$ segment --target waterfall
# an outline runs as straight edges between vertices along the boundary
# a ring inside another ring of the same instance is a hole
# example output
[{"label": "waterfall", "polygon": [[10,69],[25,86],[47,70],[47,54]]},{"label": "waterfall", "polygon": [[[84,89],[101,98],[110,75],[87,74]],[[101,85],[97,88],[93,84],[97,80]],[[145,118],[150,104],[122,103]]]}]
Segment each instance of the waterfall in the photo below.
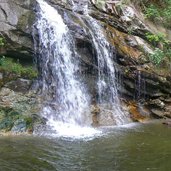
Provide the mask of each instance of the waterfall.
[{"label": "waterfall", "polygon": [[93,42],[97,55],[98,67],[98,80],[97,84],[98,90],[98,102],[103,109],[102,110],[110,111],[114,115],[112,115],[116,125],[121,125],[129,122],[128,118],[123,111],[122,111],[118,93],[118,82],[116,74],[116,68],[114,64],[114,59],[116,56],[114,49],[114,48],[111,47],[104,34],[104,30],[103,29],[100,25],[100,23],[90,16],[88,12],[88,1],[86,0],[81,1],[77,2],[78,4],[74,3],[74,0],[72,0],[73,10],[74,11],[78,11],[79,13],[80,7],[79,3],[80,4],[81,4],[82,13],[83,13],[85,17],[88,24],[88,29],[92,38],[92,42]]},{"label": "waterfall", "polygon": [[[38,19],[35,27],[38,31],[38,35],[39,39],[38,48],[39,55],[38,56],[38,60],[41,76],[40,83],[43,95],[46,100],[46,102],[43,108],[43,116],[48,119],[48,125],[58,132],[62,130],[64,134],[68,131],[67,129],[65,133],[65,128],[69,128],[71,126],[82,127],[90,125],[91,123],[88,118],[87,114],[89,114],[89,99],[88,94],[84,85],[81,81],[79,74],[78,57],[75,51],[74,43],[70,34],[68,27],[64,23],[62,18],[56,10],[43,0],[37,0],[39,7],[37,14]],[[69,131],[73,132],[72,131],[71,127]],[[80,130],[77,128],[77,132]]]},{"label": "waterfall", "polygon": [[98,62],[98,82],[97,82],[99,98],[98,100],[100,104],[104,105],[106,104],[108,105],[104,106],[105,108],[110,109],[113,114],[113,117],[117,125],[121,125],[128,122],[128,120],[126,116],[123,111],[122,111],[118,93],[118,88],[116,76],[116,68],[114,64],[114,60],[116,56],[114,50],[110,45],[105,36],[103,30],[98,22],[94,19],[91,16],[87,15],[87,21],[91,29],[90,28],[90,33],[92,37],[93,43],[96,50]]},{"label": "waterfall", "polygon": [[[74,133],[81,135],[91,135],[99,132],[89,126],[92,124],[91,118],[89,93],[86,88],[85,84],[81,78],[82,77],[81,72],[79,72],[80,67],[79,64],[79,57],[76,50],[73,38],[68,28],[58,11],[43,0],[37,0],[38,5],[37,16],[37,21],[34,26],[37,32],[36,49],[37,55],[38,67],[40,74],[39,85],[41,89],[44,100],[44,103],[42,111],[42,115],[48,120],[48,125],[53,130],[59,134],[73,136]],[[80,16],[85,20],[86,20],[88,31],[92,40],[92,43],[96,51],[98,67],[97,84],[98,94],[98,98],[97,102],[100,107],[102,107],[111,113],[115,121],[116,125],[121,125],[128,122],[127,118],[121,108],[118,92],[116,76],[116,69],[114,63],[115,54],[113,46],[112,48],[104,35],[103,30],[98,21],[89,16],[87,10],[87,4],[85,0],[84,15]],[[72,0],[73,6],[73,10],[77,8]]]}]

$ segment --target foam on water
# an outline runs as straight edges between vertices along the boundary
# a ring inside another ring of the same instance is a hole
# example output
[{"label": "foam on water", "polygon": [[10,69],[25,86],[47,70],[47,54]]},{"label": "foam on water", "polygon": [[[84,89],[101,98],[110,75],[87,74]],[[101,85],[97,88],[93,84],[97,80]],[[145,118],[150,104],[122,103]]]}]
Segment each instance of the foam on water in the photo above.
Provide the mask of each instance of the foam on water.
[{"label": "foam on water", "polygon": [[102,134],[102,131],[91,127],[83,127],[78,125],[74,125],[69,123],[65,123],[58,121],[57,122],[52,119],[52,120],[50,119],[48,123],[50,125],[51,125],[53,131],[54,129],[54,133],[51,134],[51,136],[56,137],[62,137],[76,139],[87,139],[99,136]]}]

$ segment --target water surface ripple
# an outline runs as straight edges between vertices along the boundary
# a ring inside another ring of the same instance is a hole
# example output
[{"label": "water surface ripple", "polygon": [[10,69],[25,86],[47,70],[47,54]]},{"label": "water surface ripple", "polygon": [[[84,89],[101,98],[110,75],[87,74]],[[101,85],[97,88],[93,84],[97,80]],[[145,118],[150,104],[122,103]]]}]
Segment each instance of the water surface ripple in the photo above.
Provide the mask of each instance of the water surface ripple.
[{"label": "water surface ripple", "polygon": [[170,171],[171,165],[171,128],[161,124],[162,123],[149,123],[144,125],[138,124],[131,127],[127,127],[103,128],[103,135],[95,137],[91,139],[84,139],[62,138],[58,137],[56,138],[52,138],[33,136],[2,137],[0,137],[0,171],[144,171],[148,170],[155,171]]}]

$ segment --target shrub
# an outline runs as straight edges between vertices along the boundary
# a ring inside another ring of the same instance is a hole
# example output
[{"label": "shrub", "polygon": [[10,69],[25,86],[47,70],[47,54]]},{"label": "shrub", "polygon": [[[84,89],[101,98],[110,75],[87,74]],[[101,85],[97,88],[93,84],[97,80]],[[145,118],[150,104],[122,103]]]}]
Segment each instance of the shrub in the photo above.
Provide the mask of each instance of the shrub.
[{"label": "shrub", "polygon": [[155,48],[154,53],[149,55],[149,58],[154,64],[159,65],[164,58],[165,57],[165,53],[160,49],[159,48]]},{"label": "shrub", "polygon": [[148,40],[149,41],[152,43],[159,43],[157,42],[167,43],[166,38],[165,40],[165,35],[162,33],[154,34],[150,33],[146,33],[146,37]]},{"label": "shrub", "polygon": [[163,23],[165,27],[169,27],[170,29],[171,25],[170,23],[171,19],[171,0],[155,1],[149,0],[148,2],[144,2],[143,5],[145,7],[144,14],[145,12],[145,17],[151,20],[155,21],[157,18],[157,21],[160,21],[160,23]]},{"label": "shrub", "polygon": [[154,53],[150,54],[149,57],[149,58],[154,64],[159,65],[164,58],[166,58],[164,59],[168,58],[170,62],[171,58],[171,53],[170,42],[166,39],[165,35],[161,33],[155,34],[150,33],[146,33],[146,38],[147,38],[149,42],[151,42],[153,46],[156,46],[160,45],[162,46],[161,50],[160,48],[155,48]]},{"label": "shrub", "polygon": [[0,68],[6,71],[13,72],[18,75],[20,76],[27,77],[31,79],[37,77],[37,72],[34,68],[30,66],[31,67],[25,67],[20,64],[20,63],[12,61],[14,60],[10,58],[8,58],[3,56],[3,57],[0,58]]},{"label": "shrub", "polygon": [[160,16],[159,10],[158,9],[155,5],[151,4],[150,6],[145,9],[145,17],[151,19],[159,18]]}]

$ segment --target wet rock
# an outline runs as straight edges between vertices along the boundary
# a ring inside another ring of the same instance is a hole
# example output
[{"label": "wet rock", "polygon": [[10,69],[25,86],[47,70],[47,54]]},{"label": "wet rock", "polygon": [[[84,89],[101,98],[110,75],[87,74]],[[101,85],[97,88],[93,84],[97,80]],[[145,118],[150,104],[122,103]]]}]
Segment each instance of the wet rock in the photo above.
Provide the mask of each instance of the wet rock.
[{"label": "wet rock", "polygon": [[5,87],[0,90],[0,130],[7,131],[11,131],[16,133],[21,132],[33,132],[34,128],[38,124],[42,123],[43,124],[42,118],[38,114],[41,108],[41,103],[42,105],[41,99],[39,102],[39,97],[34,93],[28,90],[26,91],[28,92],[15,91]]},{"label": "wet rock", "polygon": [[25,79],[19,78],[18,79],[7,83],[7,84],[4,85],[4,87],[8,88],[16,92],[20,92],[24,93],[28,92],[29,88],[30,89],[32,82],[33,81]]},{"label": "wet rock", "polygon": [[[110,126],[117,125],[117,124],[116,120],[119,118],[114,118],[117,116],[113,113],[112,106],[108,104],[94,104],[96,105],[92,105],[91,108],[92,122],[93,120],[92,126],[96,126],[94,127],[101,126]],[[125,114],[127,113],[125,110]]]},{"label": "wet rock", "polygon": [[166,103],[167,102],[171,103],[171,98],[165,98],[163,99]]},{"label": "wet rock", "polygon": [[100,105],[100,114],[98,120],[99,118],[99,125],[102,126],[112,126],[118,124],[116,122],[114,113],[113,113],[111,109],[110,111],[110,107],[108,108],[102,105],[101,107]]},{"label": "wet rock", "polygon": [[0,14],[1,18],[0,25],[0,33],[1,37],[3,37],[5,41],[5,45],[3,51],[0,52],[10,56],[13,57],[29,58],[33,56],[34,52],[32,34],[32,25],[34,21],[34,17],[33,6],[35,2],[34,0],[28,0],[24,1],[18,0],[14,1],[4,0],[3,3],[0,3]]},{"label": "wet rock", "polygon": [[99,126],[99,119],[100,109],[98,105],[96,104],[95,104],[91,106],[91,110],[92,120],[92,126],[96,126],[94,127]]},{"label": "wet rock", "polygon": [[10,108],[4,107],[6,108],[2,107],[0,109],[0,130],[2,130],[6,132],[6,131],[10,131],[14,124],[15,120],[19,117],[19,113],[18,113],[12,109]]},{"label": "wet rock", "polygon": [[0,81],[3,80],[3,73],[0,73]]},{"label": "wet rock", "polygon": [[143,20],[142,21],[142,17],[136,9],[131,6],[125,4],[120,1],[99,1],[101,2],[101,6],[98,0],[93,0],[92,3],[98,10],[93,9],[91,12],[91,15],[95,18],[99,20],[101,20],[107,23],[113,27],[123,32],[130,33],[134,35],[136,35],[146,40],[145,33],[150,32],[149,28],[145,24]]},{"label": "wet rock", "polygon": [[146,108],[141,105],[140,107],[139,104],[134,103],[136,102],[130,102],[128,106],[129,111],[131,116],[131,119],[134,121],[142,122],[146,121],[150,119],[150,111]]}]

